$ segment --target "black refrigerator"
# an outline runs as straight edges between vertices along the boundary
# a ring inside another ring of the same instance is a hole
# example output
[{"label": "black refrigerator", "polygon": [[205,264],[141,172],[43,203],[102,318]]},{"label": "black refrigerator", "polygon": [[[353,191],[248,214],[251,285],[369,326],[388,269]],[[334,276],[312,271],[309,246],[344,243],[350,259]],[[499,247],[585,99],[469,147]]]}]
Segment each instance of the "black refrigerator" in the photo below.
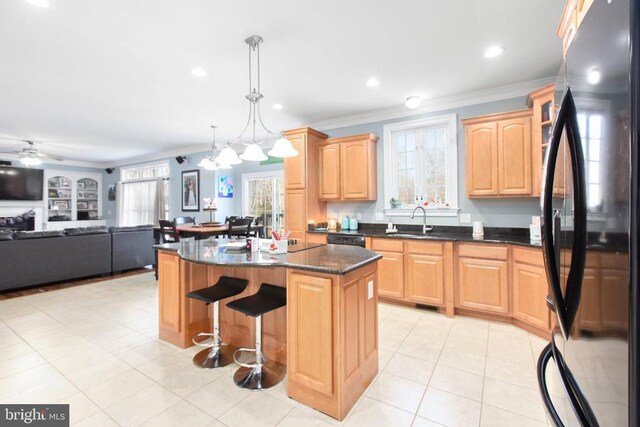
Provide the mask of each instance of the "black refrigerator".
[{"label": "black refrigerator", "polygon": [[550,291],[547,303],[552,311],[555,325],[550,340],[538,359],[538,377],[540,390],[550,421],[560,426],[639,426],[638,328],[640,303],[638,286],[640,215],[639,177],[640,165],[639,130],[639,71],[638,0],[595,0],[582,22],[568,51],[556,84],[556,99],[560,101],[545,155],[541,198],[543,251]]}]

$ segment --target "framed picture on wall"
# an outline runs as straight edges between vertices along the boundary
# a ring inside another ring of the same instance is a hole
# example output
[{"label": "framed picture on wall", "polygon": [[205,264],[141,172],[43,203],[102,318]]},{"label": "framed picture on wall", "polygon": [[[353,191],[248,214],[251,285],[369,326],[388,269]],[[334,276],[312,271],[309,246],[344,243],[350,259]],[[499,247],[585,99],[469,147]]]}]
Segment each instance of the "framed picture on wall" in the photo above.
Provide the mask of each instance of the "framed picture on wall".
[{"label": "framed picture on wall", "polygon": [[182,171],[182,211],[199,211],[199,170]]},{"label": "framed picture on wall", "polygon": [[232,177],[228,176],[218,176],[218,198],[233,198],[233,190],[234,192]]}]

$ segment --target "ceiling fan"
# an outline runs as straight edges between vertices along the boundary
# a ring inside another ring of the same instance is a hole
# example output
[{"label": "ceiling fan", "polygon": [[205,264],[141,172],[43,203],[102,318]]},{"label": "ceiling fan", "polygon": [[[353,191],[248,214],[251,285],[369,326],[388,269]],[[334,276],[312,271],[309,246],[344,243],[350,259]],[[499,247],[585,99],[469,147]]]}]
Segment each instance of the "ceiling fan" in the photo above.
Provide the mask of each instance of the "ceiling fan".
[{"label": "ceiling fan", "polygon": [[6,151],[0,151],[0,154],[10,154],[17,155],[19,160],[26,166],[36,166],[42,164],[42,159],[46,159],[59,161],[63,161],[65,159],[61,156],[50,154],[43,153],[39,149],[35,148],[35,141],[27,140],[23,140],[24,143],[25,141],[28,145],[20,150]]}]

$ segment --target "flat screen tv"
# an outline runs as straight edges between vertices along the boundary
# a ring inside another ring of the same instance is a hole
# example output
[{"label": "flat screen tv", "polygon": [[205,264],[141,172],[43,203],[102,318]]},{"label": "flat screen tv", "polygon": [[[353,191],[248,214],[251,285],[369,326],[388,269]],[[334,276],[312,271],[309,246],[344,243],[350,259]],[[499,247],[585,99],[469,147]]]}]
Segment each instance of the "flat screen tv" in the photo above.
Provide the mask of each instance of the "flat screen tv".
[{"label": "flat screen tv", "polygon": [[39,201],[43,200],[43,169],[34,169],[5,166],[0,166],[0,200],[24,200]]}]

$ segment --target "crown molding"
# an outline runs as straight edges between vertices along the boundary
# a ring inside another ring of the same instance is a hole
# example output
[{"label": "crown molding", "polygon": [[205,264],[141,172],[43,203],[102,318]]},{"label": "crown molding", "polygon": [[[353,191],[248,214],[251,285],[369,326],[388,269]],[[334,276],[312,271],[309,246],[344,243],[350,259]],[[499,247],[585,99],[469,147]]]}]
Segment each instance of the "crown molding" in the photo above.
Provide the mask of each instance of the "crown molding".
[{"label": "crown molding", "polygon": [[553,76],[521,83],[445,97],[423,101],[423,106],[417,109],[410,110],[403,106],[357,114],[336,118],[312,122],[308,126],[321,131],[394,119],[413,116],[455,108],[524,96],[539,88],[555,81],[557,77]]},{"label": "crown molding", "polygon": [[177,148],[160,152],[152,153],[138,156],[110,162],[104,162],[100,163],[100,168],[115,167],[119,167],[132,165],[140,163],[149,163],[158,160],[162,160],[175,157],[181,155],[186,155],[205,152],[211,150],[211,144],[202,144],[200,145],[194,145]]}]

